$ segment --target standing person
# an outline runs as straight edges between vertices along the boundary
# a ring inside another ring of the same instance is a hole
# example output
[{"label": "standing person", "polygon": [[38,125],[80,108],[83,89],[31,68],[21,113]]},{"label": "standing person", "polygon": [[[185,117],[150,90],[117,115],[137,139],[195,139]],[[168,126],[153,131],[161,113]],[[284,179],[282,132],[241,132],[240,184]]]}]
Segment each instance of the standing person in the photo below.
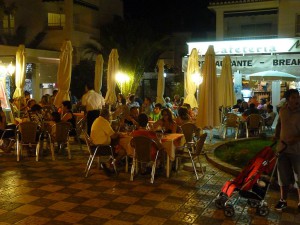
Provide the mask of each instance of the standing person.
[{"label": "standing person", "polygon": [[275,208],[275,209],[280,211],[287,207],[287,198],[289,187],[295,183],[298,190],[299,201],[298,206],[299,211],[300,209],[300,144],[300,102],[299,93],[297,89],[291,89],[286,92],[286,105],[280,109],[278,122],[276,127],[275,138],[280,140],[279,145],[280,150],[284,149],[286,143],[286,148],[280,155],[278,159],[277,169],[278,175],[278,182],[280,186],[280,199]]},{"label": "standing person", "polygon": [[82,100],[82,106],[86,107],[85,108],[87,123],[87,132],[90,136],[91,130],[91,128],[94,121],[100,114],[100,111],[105,104],[105,103],[104,99],[102,95],[94,91],[93,88],[92,84],[88,83],[85,86],[86,93],[83,95]]}]

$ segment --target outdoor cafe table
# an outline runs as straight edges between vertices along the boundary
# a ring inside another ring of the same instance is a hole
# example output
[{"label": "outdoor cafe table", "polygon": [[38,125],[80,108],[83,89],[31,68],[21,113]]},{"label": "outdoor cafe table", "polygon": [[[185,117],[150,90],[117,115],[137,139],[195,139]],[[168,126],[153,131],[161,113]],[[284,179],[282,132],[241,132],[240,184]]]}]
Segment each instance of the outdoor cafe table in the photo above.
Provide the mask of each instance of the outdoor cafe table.
[{"label": "outdoor cafe table", "polygon": [[[161,141],[164,148],[164,150],[167,154],[166,171],[166,177],[169,178],[170,174],[170,161],[174,161],[175,160],[176,148],[177,146],[181,145],[181,140],[184,135],[182,134],[172,133],[174,134],[165,134],[162,139]],[[119,145],[126,150],[127,155],[132,157],[134,151],[130,144],[130,142],[132,138],[133,137],[126,133],[121,133],[121,135],[119,141]]]}]

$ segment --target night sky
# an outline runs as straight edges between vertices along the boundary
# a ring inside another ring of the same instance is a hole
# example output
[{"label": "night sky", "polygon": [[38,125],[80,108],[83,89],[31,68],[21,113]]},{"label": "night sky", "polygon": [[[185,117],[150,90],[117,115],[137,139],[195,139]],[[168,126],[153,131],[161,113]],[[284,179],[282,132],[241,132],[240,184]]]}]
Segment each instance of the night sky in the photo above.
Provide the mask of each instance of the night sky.
[{"label": "night sky", "polygon": [[139,0],[124,0],[124,15],[127,20],[128,18],[135,19],[143,19],[148,20],[158,29],[165,32],[192,32],[199,36],[199,37],[204,36],[206,31],[215,31],[215,23],[214,14],[207,9],[208,0]]}]

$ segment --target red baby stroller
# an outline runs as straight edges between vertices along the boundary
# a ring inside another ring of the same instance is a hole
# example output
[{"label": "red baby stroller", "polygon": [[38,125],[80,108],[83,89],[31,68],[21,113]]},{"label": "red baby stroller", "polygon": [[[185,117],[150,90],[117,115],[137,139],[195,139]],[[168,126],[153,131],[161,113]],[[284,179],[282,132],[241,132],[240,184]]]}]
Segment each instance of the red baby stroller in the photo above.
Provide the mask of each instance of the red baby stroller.
[{"label": "red baby stroller", "polygon": [[[273,143],[271,146],[267,146],[259,152],[255,156],[235,179],[226,182],[224,186],[222,187],[221,192],[216,199],[215,202],[216,207],[220,209],[224,209],[225,216],[230,217],[234,215],[234,206],[233,196],[239,193],[239,197],[246,198],[248,203],[250,207],[257,208],[257,213],[262,216],[268,215],[269,211],[267,204],[264,200],[266,194],[269,188],[270,183],[275,171],[276,166],[277,162],[277,155],[273,152],[272,147],[277,143]],[[262,179],[261,175],[272,173],[270,179],[266,180],[260,180]]]}]

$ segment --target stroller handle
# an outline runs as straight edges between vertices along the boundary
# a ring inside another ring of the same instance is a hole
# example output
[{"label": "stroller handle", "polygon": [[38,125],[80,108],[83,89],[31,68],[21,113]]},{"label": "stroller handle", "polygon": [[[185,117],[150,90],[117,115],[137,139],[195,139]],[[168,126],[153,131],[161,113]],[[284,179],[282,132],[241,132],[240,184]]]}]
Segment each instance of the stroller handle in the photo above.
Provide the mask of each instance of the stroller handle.
[{"label": "stroller handle", "polygon": [[[276,155],[277,157],[287,149],[287,143],[283,141],[280,142],[283,144],[283,148],[276,153]],[[270,146],[271,148],[275,146],[277,143],[277,141],[274,141]]]}]

